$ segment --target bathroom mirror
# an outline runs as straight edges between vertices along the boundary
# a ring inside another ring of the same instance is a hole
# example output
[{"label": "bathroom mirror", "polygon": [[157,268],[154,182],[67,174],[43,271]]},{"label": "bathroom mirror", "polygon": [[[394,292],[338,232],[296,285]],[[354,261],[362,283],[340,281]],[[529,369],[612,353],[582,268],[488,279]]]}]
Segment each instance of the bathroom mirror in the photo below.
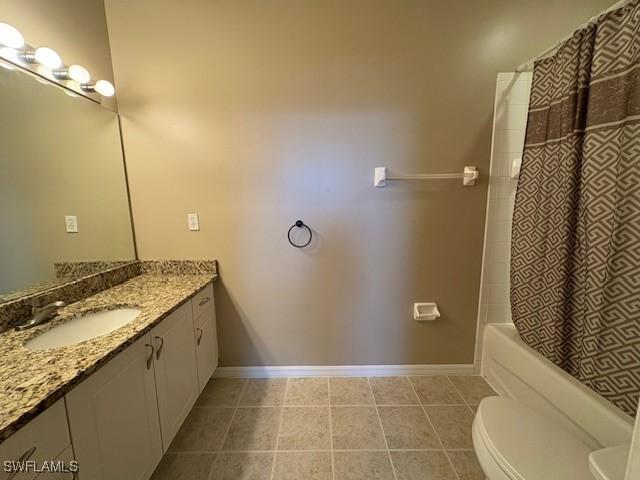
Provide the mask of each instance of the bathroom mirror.
[{"label": "bathroom mirror", "polygon": [[131,221],[118,115],[90,99],[74,93],[45,79],[0,60],[0,304],[12,300],[133,259],[136,255]]}]

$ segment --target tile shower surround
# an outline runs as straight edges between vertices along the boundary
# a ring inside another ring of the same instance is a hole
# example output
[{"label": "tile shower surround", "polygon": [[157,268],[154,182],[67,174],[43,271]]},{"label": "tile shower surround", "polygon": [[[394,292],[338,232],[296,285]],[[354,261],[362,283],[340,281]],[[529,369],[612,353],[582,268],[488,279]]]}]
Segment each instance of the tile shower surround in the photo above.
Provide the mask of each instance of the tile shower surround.
[{"label": "tile shower surround", "polygon": [[484,248],[475,354],[475,371],[479,371],[482,348],[482,334],[487,323],[500,323],[511,322],[511,316],[509,292],[510,284],[511,224],[518,180],[511,178],[511,163],[513,159],[522,157],[523,152],[532,74],[528,73],[500,73],[497,77],[491,162],[489,180]]},{"label": "tile shower surround", "polygon": [[[141,274],[172,275],[217,274],[217,264],[215,260],[161,260],[143,261],[136,260],[129,262],[123,263],[96,273],[92,273],[57,286],[31,293],[4,303],[0,303],[0,333],[12,327],[16,322],[29,316],[32,306],[41,306],[58,300],[62,300],[69,304],[92,296],[104,290],[109,289]],[[65,267],[58,267],[67,273],[76,270],[69,262]],[[86,270],[85,266],[90,264],[95,266],[96,262],[78,262],[81,266],[80,271]]]},{"label": "tile shower surround", "polygon": [[223,379],[211,379],[154,473],[153,480],[282,480],[286,479],[335,480],[413,480],[429,478],[435,480],[485,480],[476,459],[471,438],[471,424],[477,403],[486,396],[496,394],[480,376],[412,376],[406,377]]}]

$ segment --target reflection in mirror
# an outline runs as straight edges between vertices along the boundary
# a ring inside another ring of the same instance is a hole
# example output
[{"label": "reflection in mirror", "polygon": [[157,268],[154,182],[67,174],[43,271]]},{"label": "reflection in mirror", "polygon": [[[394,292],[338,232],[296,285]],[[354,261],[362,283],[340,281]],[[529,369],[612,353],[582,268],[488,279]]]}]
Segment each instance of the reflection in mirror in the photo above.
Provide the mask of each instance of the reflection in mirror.
[{"label": "reflection in mirror", "polygon": [[84,275],[135,259],[135,251],[117,114],[88,99],[13,66],[0,61],[0,303],[42,290]]}]

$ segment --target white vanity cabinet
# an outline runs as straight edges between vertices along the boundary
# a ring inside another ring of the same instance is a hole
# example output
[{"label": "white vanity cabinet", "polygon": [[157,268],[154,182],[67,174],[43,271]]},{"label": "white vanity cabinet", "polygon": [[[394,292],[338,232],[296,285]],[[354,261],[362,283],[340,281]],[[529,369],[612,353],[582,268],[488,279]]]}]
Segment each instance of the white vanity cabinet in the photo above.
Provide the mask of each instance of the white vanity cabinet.
[{"label": "white vanity cabinet", "polygon": [[202,391],[217,367],[218,363],[218,349],[215,310],[213,286],[210,285],[192,299],[192,306],[194,321],[194,330],[196,346],[199,388],[199,391]]},{"label": "white vanity cabinet", "polygon": [[[191,410],[198,396],[217,366],[217,346],[213,286],[209,284],[189,301],[184,302],[142,337],[115,356],[68,393],[64,400],[60,400],[0,445],[0,460],[32,459],[39,462],[57,460],[77,460],[79,467],[77,478],[81,480],[148,480]],[[0,471],[0,480],[34,480],[37,473],[21,473],[12,477]],[[46,473],[37,478],[56,480],[74,480],[75,476],[69,473]]]},{"label": "white vanity cabinet", "polygon": [[3,463],[0,467],[0,479],[27,480],[36,478],[38,473],[32,469],[26,472],[17,473],[5,470],[12,465],[4,462],[22,462],[33,461],[39,467],[43,462],[53,460],[60,456],[71,445],[64,403],[61,399],[35,418],[0,445],[0,459]]},{"label": "white vanity cabinet", "polygon": [[156,395],[151,337],[148,333],[119,354],[66,395],[66,400],[69,425],[75,453],[80,468],[78,476],[80,480],[148,480],[163,455]]},{"label": "white vanity cabinet", "polygon": [[190,302],[186,302],[150,331],[155,348],[154,357],[157,398],[163,445],[165,452],[197,399],[199,392],[195,341],[194,343],[192,308]]}]

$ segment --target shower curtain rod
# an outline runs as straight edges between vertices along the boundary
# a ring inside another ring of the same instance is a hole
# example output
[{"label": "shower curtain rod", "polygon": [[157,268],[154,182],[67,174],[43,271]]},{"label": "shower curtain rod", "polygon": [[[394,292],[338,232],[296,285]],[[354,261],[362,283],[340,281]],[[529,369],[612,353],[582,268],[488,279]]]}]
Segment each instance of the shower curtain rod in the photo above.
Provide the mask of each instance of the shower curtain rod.
[{"label": "shower curtain rod", "polygon": [[534,62],[547,56],[559,48],[561,44],[572,37],[575,33],[577,31],[584,28],[593,23],[595,23],[604,15],[612,11],[623,7],[632,0],[620,0],[614,4],[598,13],[598,14],[594,16],[587,22],[581,25],[570,34],[564,37],[534,57],[519,65],[515,69],[515,73],[520,73],[533,70]]}]

